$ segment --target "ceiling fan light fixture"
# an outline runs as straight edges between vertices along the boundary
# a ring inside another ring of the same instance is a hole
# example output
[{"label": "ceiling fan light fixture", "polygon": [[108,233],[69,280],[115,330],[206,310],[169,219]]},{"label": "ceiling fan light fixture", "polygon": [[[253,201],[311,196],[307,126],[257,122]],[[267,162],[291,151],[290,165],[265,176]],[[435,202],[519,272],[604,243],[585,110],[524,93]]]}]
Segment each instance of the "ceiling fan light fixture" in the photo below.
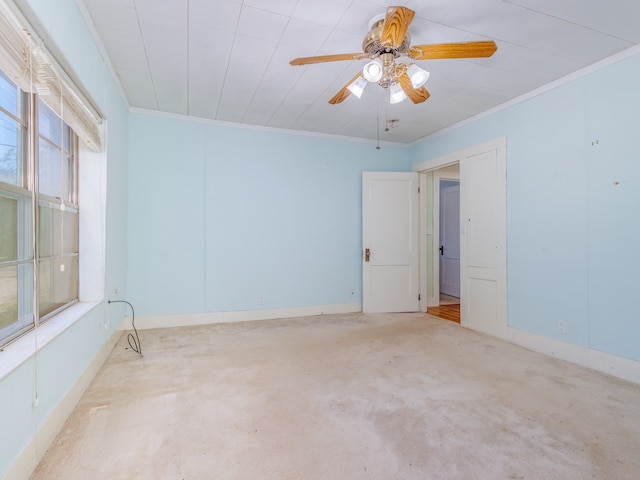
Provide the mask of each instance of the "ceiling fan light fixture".
[{"label": "ceiling fan light fixture", "polygon": [[366,79],[361,75],[353,82],[346,88],[354,95],[358,98],[361,98],[365,88],[368,83]]},{"label": "ceiling fan light fixture", "polygon": [[429,72],[419,67],[415,64],[411,64],[407,69],[407,73],[410,77],[411,83],[414,89],[417,89],[421,87],[426,83],[429,78],[430,74]]},{"label": "ceiling fan light fixture", "polygon": [[375,83],[384,90],[389,90],[389,103],[398,103],[408,98],[415,104],[420,104],[429,98],[430,94],[423,86],[429,79],[429,72],[412,63],[415,60],[425,60],[491,57],[498,48],[495,41],[486,40],[467,42],[412,45],[409,29],[416,12],[405,6],[389,6],[385,12],[372,18],[368,25],[369,29],[362,42],[362,52],[325,55],[295,58],[288,63],[298,66],[341,61],[348,61],[368,59],[368,63],[347,82],[328,102],[333,105],[341,103],[352,93],[359,97],[363,94],[362,80]]},{"label": "ceiling fan light fixture", "polygon": [[378,58],[375,59],[366,64],[363,69],[363,75],[366,80],[370,82],[377,82],[381,79],[384,72],[383,62]]},{"label": "ceiling fan light fixture", "polygon": [[395,82],[389,88],[389,103],[394,104],[399,103],[406,99],[407,97],[399,83]]}]

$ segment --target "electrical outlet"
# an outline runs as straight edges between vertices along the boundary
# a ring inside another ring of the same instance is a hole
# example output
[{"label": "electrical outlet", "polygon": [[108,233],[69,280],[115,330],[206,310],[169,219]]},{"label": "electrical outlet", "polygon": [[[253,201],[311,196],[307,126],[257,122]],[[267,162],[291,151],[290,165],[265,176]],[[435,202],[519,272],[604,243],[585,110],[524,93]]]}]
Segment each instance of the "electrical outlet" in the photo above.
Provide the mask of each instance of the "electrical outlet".
[{"label": "electrical outlet", "polygon": [[566,335],[567,333],[567,326],[566,321],[560,320],[559,320],[557,324],[557,330],[559,334]]},{"label": "electrical outlet", "polygon": [[263,305],[264,303],[264,296],[259,296],[258,301],[259,305]]},{"label": "electrical outlet", "polygon": [[117,294],[120,292],[120,288],[119,287],[115,287],[114,291],[116,295]]}]

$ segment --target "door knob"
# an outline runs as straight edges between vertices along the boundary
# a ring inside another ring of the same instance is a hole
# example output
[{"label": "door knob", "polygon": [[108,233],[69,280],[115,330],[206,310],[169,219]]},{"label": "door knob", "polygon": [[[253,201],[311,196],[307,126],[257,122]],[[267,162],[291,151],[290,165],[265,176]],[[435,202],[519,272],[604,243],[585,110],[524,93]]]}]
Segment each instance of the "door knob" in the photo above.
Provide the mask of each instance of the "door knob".
[{"label": "door knob", "polygon": [[369,262],[370,261],[370,257],[371,253],[369,248],[366,248],[365,251],[365,262]]}]

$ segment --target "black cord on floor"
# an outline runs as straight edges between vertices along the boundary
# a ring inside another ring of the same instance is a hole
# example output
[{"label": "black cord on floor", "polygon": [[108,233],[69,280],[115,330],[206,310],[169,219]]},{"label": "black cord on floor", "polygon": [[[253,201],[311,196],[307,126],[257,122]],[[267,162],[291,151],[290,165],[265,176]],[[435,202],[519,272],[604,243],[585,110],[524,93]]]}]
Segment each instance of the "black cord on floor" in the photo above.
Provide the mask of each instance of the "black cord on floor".
[{"label": "black cord on floor", "polygon": [[128,342],[132,350],[142,356],[141,345],[137,330],[135,326],[135,313],[133,305],[129,302],[124,300],[109,300],[108,303],[125,303],[129,305],[132,311],[132,326],[135,333],[135,337],[130,332],[128,335]]}]

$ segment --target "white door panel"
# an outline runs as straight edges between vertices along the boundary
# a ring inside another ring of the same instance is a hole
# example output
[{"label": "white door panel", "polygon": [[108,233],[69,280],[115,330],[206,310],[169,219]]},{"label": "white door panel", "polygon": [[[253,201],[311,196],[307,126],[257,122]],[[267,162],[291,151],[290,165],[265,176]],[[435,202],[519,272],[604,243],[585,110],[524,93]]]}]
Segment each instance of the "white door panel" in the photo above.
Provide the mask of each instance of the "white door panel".
[{"label": "white door panel", "polygon": [[467,177],[470,199],[467,212],[468,258],[468,265],[493,269],[497,268],[497,261],[496,248],[497,244],[496,201],[495,197],[497,185],[496,170],[496,151],[469,158],[464,166],[468,165]]},{"label": "white door panel", "polygon": [[506,337],[506,258],[505,254],[506,236],[506,163],[504,154],[497,150],[493,150],[466,158],[460,162],[461,172],[461,232],[461,262],[462,266],[461,285],[461,321],[462,325],[502,338]]},{"label": "white door panel", "polygon": [[418,311],[419,307],[418,294],[419,290],[418,239],[418,173],[381,172],[363,172],[363,312],[399,312]]},{"label": "white door panel", "polygon": [[498,273],[496,269],[467,266],[467,274],[468,278],[472,279],[498,281]]},{"label": "white door panel", "polygon": [[495,334],[500,330],[497,318],[497,307],[496,303],[497,295],[497,284],[495,280],[475,278],[469,278],[469,294],[467,300],[467,309],[473,314],[467,316],[465,326],[486,332],[486,333]]}]

